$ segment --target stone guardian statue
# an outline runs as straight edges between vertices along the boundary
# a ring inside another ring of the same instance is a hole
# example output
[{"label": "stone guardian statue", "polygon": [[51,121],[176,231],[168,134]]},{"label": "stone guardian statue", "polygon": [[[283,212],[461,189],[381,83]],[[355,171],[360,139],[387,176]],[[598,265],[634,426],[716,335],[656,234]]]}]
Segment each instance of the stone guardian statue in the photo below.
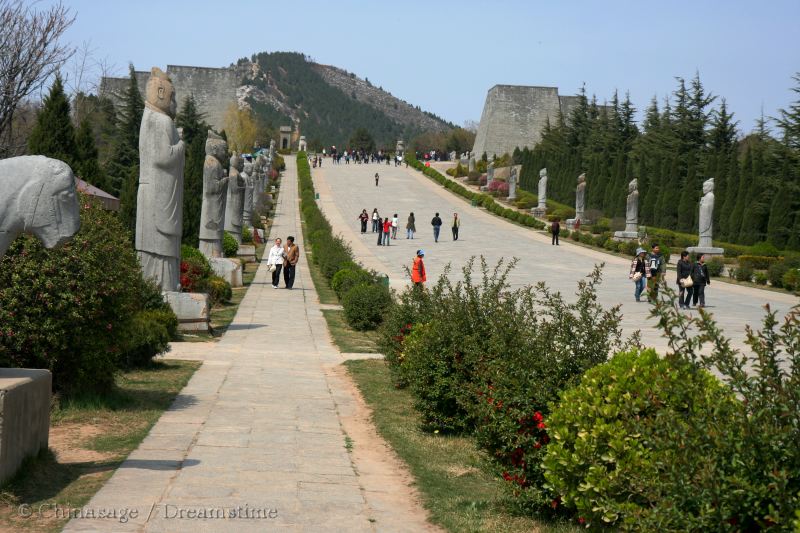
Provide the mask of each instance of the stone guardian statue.
[{"label": "stone guardian statue", "polygon": [[250,227],[252,224],[252,216],[254,201],[254,165],[251,161],[246,161],[243,166],[243,170],[241,174],[245,184],[243,210],[243,227]]},{"label": "stone guardian statue", "polygon": [[185,158],[185,146],[174,123],[176,101],[174,88],[168,76],[157,67],[153,67],[146,88],[145,107],[141,123],[139,144],[140,156],[140,169],[138,190],[135,245],[145,277],[155,279],[163,291],[180,291],[180,249],[182,233],[183,189],[183,174]]},{"label": "stone guardian statue", "polygon": [[241,244],[243,223],[243,216],[245,185],[244,181],[240,174],[243,168],[243,163],[242,159],[238,153],[234,152],[230,159],[228,189],[225,217],[225,231],[231,233],[238,243]]},{"label": "stone guardian statue", "polygon": [[24,233],[31,234],[38,238],[46,248],[54,248],[60,246],[76,234],[80,228],[80,213],[75,186],[75,180],[72,170],[65,162],[39,155],[16,157],[0,160],[0,259],[16,237]]},{"label": "stone guardian statue", "polygon": [[511,165],[510,172],[508,180],[509,190],[508,197],[508,201],[512,201],[516,199],[516,190],[518,179],[518,173],[516,165]]},{"label": "stone guardian statue", "polygon": [[634,178],[629,184],[628,189],[629,193],[627,197],[626,210],[626,223],[625,232],[632,232],[638,234],[638,211],[639,203],[638,180]]},{"label": "stone guardian statue", "polygon": [[698,254],[715,255],[723,255],[725,249],[713,246],[713,214],[715,198],[714,193],[714,178],[709,178],[703,184],[703,195],[700,202],[699,209],[699,244],[695,247],[689,247],[688,251]]},{"label": "stone guardian statue", "polygon": [[205,148],[206,156],[203,169],[203,196],[199,240],[200,251],[209,259],[223,257],[222,242],[224,235],[224,227],[225,209],[227,201],[228,178],[221,162],[227,157],[227,144],[224,139],[209,130]]},{"label": "stone guardian statue", "polygon": [[542,168],[539,173],[540,177],[538,184],[538,209],[546,209],[547,189],[548,176],[547,175],[547,168]]},{"label": "stone guardian statue", "polygon": [[584,222],[585,203],[586,185],[586,176],[583,172],[577,179],[575,211],[576,210],[575,220],[578,221]]}]

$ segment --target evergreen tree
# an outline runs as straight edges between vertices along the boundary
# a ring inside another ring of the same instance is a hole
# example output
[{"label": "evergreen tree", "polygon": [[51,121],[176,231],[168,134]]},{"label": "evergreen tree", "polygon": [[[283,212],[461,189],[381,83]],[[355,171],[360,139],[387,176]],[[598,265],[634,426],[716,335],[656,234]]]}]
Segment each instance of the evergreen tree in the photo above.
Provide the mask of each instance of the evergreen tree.
[{"label": "evergreen tree", "polygon": [[88,119],[84,118],[81,122],[76,135],[76,148],[78,161],[76,171],[80,178],[89,183],[101,189],[105,190],[107,186],[104,173],[98,161],[98,150],[95,144],[94,134],[90,123]]},{"label": "evergreen tree", "polygon": [[33,155],[42,155],[64,161],[74,168],[78,160],[75,138],[75,133],[70,114],[71,109],[69,100],[65,92],[60,74],[57,74],[48,95],[44,100],[42,109],[37,115],[35,124],[28,141],[28,152]]},{"label": "evergreen tree", "polygon": [[198,111],[195,99],[192,94],[185,98],[181,109],[176,118],[176,125],[183,129],[183,139],[187,147],[184,171],[183,239],[184,244],[197,247],[199,243],[199,235],[203,190],[203,169],[205,158],[205,148],[208,126],[203,119],[203,115]]},{"label": "evergreen tree", "polygon": [[795,85],[791,90],[799,97],[791,103],[788,109],[780,109],[780,118],[776,119],[779,126],[783,132],[783,142],[788,146],[794,150],[800,150],[800,71],[791,78],[795,81]]}]

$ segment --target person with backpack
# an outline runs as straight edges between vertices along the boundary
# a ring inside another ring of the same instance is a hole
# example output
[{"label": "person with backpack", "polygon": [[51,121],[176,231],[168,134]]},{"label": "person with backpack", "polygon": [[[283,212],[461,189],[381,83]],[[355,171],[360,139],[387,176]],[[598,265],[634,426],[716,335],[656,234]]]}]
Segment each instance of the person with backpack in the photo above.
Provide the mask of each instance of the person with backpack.
[{"label": "person with backpack", "polygon": [[[691,274],[692,284],[690,288],[690,294],[694,305],[701,309],[705,307],[705,287],[710,284],[710,277],[707,265],[705,262],[705,254],[700,254],[697,261],[693,266]],[[686,302],[686,309],[690,308],[689,301],[689,295],[687,295]]]},{"label": "person with backpack", "polygon": [[440,217],[438,211],[431,221],[432,227],[433,225],[433,230],[435,242],[439,243],[438,242],[439,235],[441,226],[442,226],[442,221]]},{"label": "person with backpack", "polygon": [[422,287],[424,282],[426,282],[426,274],[423,260],[424,254],[425,256],[424,250],[421,249],[416,251],[416,256],[414,259],[411,272],[411,277],[412,281],[416,287]]},{"label": "person with backpack", "polygon": [[676,265],[677,275],[677,282],[679,290],[679,295],[678,302],[681,309],[689,308],[689,298],[691,297],[692,285],[691,278],[693,266],[690,260],[688,251],[683,251],[679,260]]},{"label": "person with backpack", "polygon": [[416,231],[415,222],[415,216],[413,212],[411,212],[408,217],[406,226],[407,232],[407,239],[413,239]]},{"label": "person with backpack", "polygon": [[552,241],[551,245],[559,245],[560,223],[558,218],[553,220],[551,225]]},{"label": "person with backpack", "polygon": [[369,216],[366,209],[363,209],[361,214],[357,217],[360,221],[361,225],[361,232],[362,234],[366,233],[367,229],[367,223],[369,219]]},{"label": "person with backpack", "polygon": [[637,248],[636,253],[631,265],[629,277],[635,284],[635,298],[636,302],[640,302],[641,295],[645,288],[647,280],[650,276],[650,272],[647,261],[646,252],[643,248]]}]

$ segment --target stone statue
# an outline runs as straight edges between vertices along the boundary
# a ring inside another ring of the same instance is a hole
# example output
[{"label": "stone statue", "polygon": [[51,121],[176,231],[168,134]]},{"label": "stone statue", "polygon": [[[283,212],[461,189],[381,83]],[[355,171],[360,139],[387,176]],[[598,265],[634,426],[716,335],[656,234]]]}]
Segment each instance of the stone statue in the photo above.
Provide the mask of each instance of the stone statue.
[{"label": "stone statue", "polygon": [[508,180],[509,189],[508,196],[508,200],[512,201],[516,199],[517,174],[517,167],[518,166],[514,165],[510,167],[510,172]]},{"label": "stone statue", "polygon": [[209,130],[205,148],[206,156],[203,171],[203,196],[199,240],[199,250],[208,258],[223,257],[222,242],[224,235],[224,222],[228,183],[229,178],[225,174],[222,162],[227,155],[227,144],[224,139]]},{"label": "stone statue", "polygon": [[269,158],[270,162],[274,161],[275,151],[275,146],[276,144],[274,139],[273,138],[270,142],[269,153]]},{"label": "stone statue", "polygon": [[254,199],[254,165],[251,161],[246,161],[243,166],[243,170],[241,174],[245,184],[244,195],[243,214],[242,218],[243,222],[243,227],[250,227],[252,224],[252,215]]},{"label": "stone statue", "polygon": [[267,160],[263,154],[259,154],[256,159],[254,167],[254,171],[256,176],[255,196],[255,203],[258,204],[260,197],[265,191],[267,176]]},{"label": "stone statue", "polygon": [[75,235],[80,227],[79,208],[75,186],[75,179],[71,168],[62,161],[38,155],[36,156],[23,156],[0,160],[0,258],[4,255],[13,240],[22,233],[32,234],[40,240],[46,248],[53,248],[61,245]]},{"label": "stone statue", "polygon": [[225,231],[231,233],[238,243],[241,244],[243,223],[243,215],[245,188],[245,184],[240,174],[243,167],[243,163],[242,159],[238,153],[234,152],[230,159],[228,188],[227,201],[225,213],[225,223],[224,227]]},{"label": "stone statue", "polygon": [[585,173],[582,173],[577,180],[578,183],[576,189],[576,205],[575,209],[576,211],[575,220],[584,221],[585,202],[586,182],[586,177]]},{"label": "stone statue", "polygon": [[713,213],[715,199],[714,192],[714,179],[710,178],[703,183],[703,195],[700,202],[699,211],[699,247],[712,247]]},{"label": "stone statue", "polygon": [[298,144],[298,150],[301,151],[307,151],[307,144],[305,136],[300,136]]},{"label": "stone statue", "polygon": [[538,182],[538,209],[546,209],[546,197],[548,177],[546,168],[542,168],[539,174],[540,178]]},{"label": "stone statue", "polygon": [[487,169],[487,186],[489,185],[493,182],[495,169],[494,161],[491,161],[488,166]]},{"label": "stone statue", "polygon": [[476,163],[474,158],[470,158],[469,160],[468,167],[468,172],[470,172],[470,173],[475,171]]},{"label": "stone statue", "polygon": [[404,141],[401,139],[397,141],[396,146],[396,155],[402,156],[405,152]]},{"label": "stone statue", "polygon": [[638,209],[639,203],[638,180],[634,178],[629,184],[628,189],[629,193],[627,197],[626,216],[626,222],[625,233],[629,232],[638,234]]},{"label": "stone statue", "polygon": [[146,86],[145,107],[141,123],[139,144],[140,158],[140,169],[138,190],[135,245],[145,277],[155,279],[163,291],[180,291],[180,249],[182,233],[183,191],[183,174],[185,158],[185,148],[181,133],[175,127],[176,98],[174,88],[168,76],[158,68],[154,66]]}]

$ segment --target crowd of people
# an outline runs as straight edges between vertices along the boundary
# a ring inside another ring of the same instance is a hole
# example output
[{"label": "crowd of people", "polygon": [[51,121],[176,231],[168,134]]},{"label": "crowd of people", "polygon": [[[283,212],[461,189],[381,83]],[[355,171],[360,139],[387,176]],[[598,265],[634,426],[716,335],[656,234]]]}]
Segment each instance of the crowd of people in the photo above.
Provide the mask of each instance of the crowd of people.
[{"label": "crowd of people", "polygon": [[[403,157],[398,154],[394,156],[387,151],[379,150],[375,152],[368,152],[362,149],[360,150],[346,149],[340,152],[333,146],[329,153],[333,164],[342,164],[343,159],[345,164],[370,164],[368,163],[389,165],[393,159],[395,166],[399,166],[403,161]],[[326,151],[323,151],[323,155],[326,155]]]},{"label": "crowd of people", "polygon": [[[384,217],[379,213],[377,208],[374,208],[371,216],[364,208],[357,218],[360,223],[360,230],[362,234],[367,233],[367,228],[371,220],[371,231],[378,234],[377,243],[380,246],[389,246],[391,240],[396,240],[400,223],[398,213]],[[407,240],[413,239],[417,231],[416,226],[416,218],[414,213],[410,211],[405,227]],[[434,241],[438,243],[441,229],[443,222],[437,211],[431,220],[431,224],[433,232]],[[457,213],[453,213],[453,217],[451,226],[453,241],[457,241],[459,237],[459,230],[461,226],[461,220]],[[376,173],[376,186],[378,177]]]},{"label": "crowd of people", "polygon": [[[705,287],[710,285],[710,277],[705,254],[699,254],[694,264],[690,259],[689,251],[683,251],[676,266],[677,276],[676,283],[678,287],[678,304],[681,309],[689,309],[693,306],[700,308],[705,308]],[[655,302],[658,295],[658,289],[666,274],[666,263],[658,244],[653,244],[650,254],[642,247],[636,249],[636,255],[631,264],[629,277],[634,283],[634,295],[637,302],[641,302],[641,297],[646,289],[648,301]]]}]

